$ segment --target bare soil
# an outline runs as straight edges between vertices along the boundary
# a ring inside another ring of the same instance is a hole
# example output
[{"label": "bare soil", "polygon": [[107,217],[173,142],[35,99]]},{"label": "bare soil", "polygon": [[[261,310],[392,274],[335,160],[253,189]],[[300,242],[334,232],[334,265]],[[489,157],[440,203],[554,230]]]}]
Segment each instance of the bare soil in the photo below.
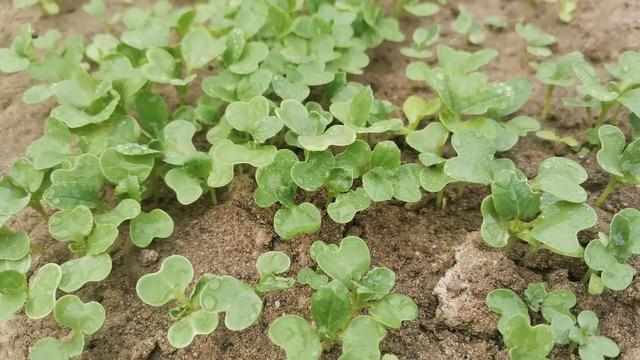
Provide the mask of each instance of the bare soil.
[{"label": "bare soil", "polygon": [[[171,349],[165,335],[170,323],[166,308],[157,309],[144,305],[135,294],[135,283],[141,275],[157,270],[160,260],[175,253],[190,258],[198,275],[206,272],[231,275],[252,283],[258,279],[253,263],[262,252],[274,249],[286,252],[292,259],[292,275],[311,263],[307,250],[315,239],[336,243],[345,235],[360,235],[370,247],[374,265],[391,267],[397,274],[397,290],[414,298],[420,309],[419,319],[390,332],[381,345],[384,352],[396,354],[403,359],[507,359],[496,327],[497,317],[485,309],[484,296],[495,287],[507,287],[521,293],[529,281],[547,281],[550,287],[574,290],[578,297],[577,310],[592,309],[600,316],[602,333],[620,344],[622,360],[640,360],[640,279],[624,291],[590,297],[580,280],[585,271],[584,264],[542,251],[523,261],[524,246],[517,246],[508,254],[485,247],[478,235],[481,221],[479,206],[488,189],[473,186],[462,199],[455,199],[455,189],[449,189],[447,209],[435,209],[433,194],[426,194],[416,205],[392,201],[376,204],[344,226],[333,223],[325,214],[321,232],[289,241],[280,240],[271,227],[274,209],[260,209],[251,200],[255,184],[251,175],[242,175],[221,192],[221,205],[213,206],[205,198],[190,207],[182,207],[167,195],[159,204],[176,220],[175,235],[142,251],[130,244],[126,226],[121,229],[121,238],[112,253],[114,268],[108,280],[87,286],[78,294],[83,299],[101,301],[108,314],[104,328],[89,339],[83,359],[284,359],[284,354],[266,338],[267,325],[280,315],[290,313],[308,317],[310,290],[299,286],[289,291],[266,296],[263,315],[253,327],[238,333],[226,330],[222,324],[213,335],[199,337],[185,350]],[[614,62],[624,50],[637,50],[640,26],[640,7],[636,0],[580,0],[573,23],[566,25],[557,20],[555,7],[542,2],[535,8],[526,0],[464,1],[479,21],[492,14],[508,19],[511,27],[520,17],[557,36],[557,54],[578,50],[596,64]],[[24,74],[0,76],[0,173],[5,173],[12,162],[21,157],[28,145],[41,135],[44,122],[53,102],[27,107],[20,98],[32,81]],[[39,33],[55,27],[65,34],[89,35],[99,32],[102,26],[81,11],[82,1],[63,1],[63,13],[54,17],[44,17],[37,8],[15,11],[7,0],[0,3],[0,46],[7,46],[22,23],[30,21]],[[424,85],[411,83],[403,75],[408,60],[397,52],[402,44],[385,44],[371,52],[371,64],[357,80],[371,84],[377,96],[400,105],[409,94],[431,95]],[[500,56],[484,69],[494,80],[505,80],[516,75],[531,78],[535,92],[521,113],[536,116],[542,108],[544,90],[524,65],[524,41],[513,31],[488,31],[485,46],[499,50]],[[598,167],[593,153],[580,157],[562,147],[553,147],[530,135],[504,156],[511,158],[531,177],[543,159],[556,155],[570,156],[587,168],[590,177],[585,185],[593,201],[606,184],[606,176]],[[0,359],[26,359],[29,346],[44,336],[66,336],[51,317],[36,322],[20,314],[0,327]],[[26,230],[34,243],[48,249],[47,254],[34,256],[33,270],[50,261],[63,262],[69,257],[68,251],[48,235],[46,224],[30,211],[23,212],[11,226]],[[596,227],[580,234],[581,240],[587,241],[606,229],[614,212],[626,207],[640,207],[640,196],[636,188],[623,188],[611,196],[603,210],[597,210],[600,220]],[[563,107],[559,99],[567,93],[558,91],[552,116],[544,125],[581,138],[585,121],[583,112]],[[450,29],[449,23],[456,17],[452,4],[434,17],[423,19],[403,18],[402,26],[409,38],[414,28],[437,23],[442,25],[441,41],[461,48],[464,40]],[[323,198],[314,194],[301,195],[324,208]],[[570,358],[561,348],[552,354],[555,359]],[[333,349],[323,359],[337,359],[340,349]],[[120,1],[108,0],[111,9],[121,7]],[[640,259],[631,262],[640,271]]]}]

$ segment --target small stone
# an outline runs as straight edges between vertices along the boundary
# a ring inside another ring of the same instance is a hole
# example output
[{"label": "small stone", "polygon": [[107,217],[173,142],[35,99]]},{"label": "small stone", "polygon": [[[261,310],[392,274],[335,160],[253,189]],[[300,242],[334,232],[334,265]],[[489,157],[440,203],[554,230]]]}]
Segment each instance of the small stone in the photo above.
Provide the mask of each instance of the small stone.
[{"label": "small stone", "polygon": [[139,259],[143,266],[147,267],[152,265],[156,263],[159,257],[159,255],[157,251],[149,249],[143,249],[139,255]]},{"label": "small stone", "polygon": [[281,305],[279,300],[276,300],[275,303],[275,308],[278,309],[280,308],[280,304]]}]

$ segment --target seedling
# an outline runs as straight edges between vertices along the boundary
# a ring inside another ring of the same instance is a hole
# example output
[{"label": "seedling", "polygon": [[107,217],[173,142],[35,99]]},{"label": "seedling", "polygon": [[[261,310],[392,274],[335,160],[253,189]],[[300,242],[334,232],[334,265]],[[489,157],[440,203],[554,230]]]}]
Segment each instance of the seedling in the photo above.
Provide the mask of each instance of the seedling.
[{"label": "seedling", "polygon": [[534,252],[541,248],[566,256],[583,257],[583,249],[578,242],[577,233],[594,225],[597,219],[595,211],[585,203],[588,193],[579,185],[587,179],[587,173],[580,165],[571,160],[557,157],[545,160],[540,166],[538,174],[530,183],[518,169],[506,169],[499,172],[491,184],[492,194],[483,200],[481,208],[483,219],[481,230],[483,239],[491,246],[501,248],[507,247],[517,238],[529,243],[529,253]]},{"label": "seedling", "polygon": [[459,4],[458,9],[458,15],[455,21],[451,25],[452,29],[456,32],[465,36],[465,41],[475,45],[479,45],[483,43],[486,39],[484,29],[482,25],[475,22],[472,15],[465,6]]},{"label": "seedling", "polygon": [[[395,5],[394,9],[397,9],[399,5],[402,5],[402,9],[407,12],[415,16],[422,17],[426,17],[434,15],[438,13],[440,9],[439,5],[433,2],[416,0],[394,0]],[[438,1],[441,5],[444,5],[442,0]],[[400,12],[396,10],[396,15]]]},{"label": "seedling", "polygon": [[640,253],[640,217],[640,211],[630,208],[619,211],[612,219],[609,234],[600,233],[599,238],[591,241],[587,246],[584,256],[585,261],[590,270],[585,274],[584,281],[588,283],[588,289],[591,294],[601,294],[605,288],[618,291],[626,289],[633,280],[637,270],[627,263],[632,255]]},{"label": "seedling", "polygon": [[554,130],[540,130],[535,133],[536,137],[540,138],[540,139],[552,142],[555,145],[565,144],[573,150],[579,150],[581,145],[578,140],[571,136],[561,136],[557,134]]},{"label": "seedling", "polygon": [[412,42],[409,47],[404,47],[400,49],[400,52],[407,57],[416,58],[428,58],[432,56],[432,52],[427,49],[430,45],[434,44],[439,39],[440,25],[433,25],[427,28],[419,28],[414,31],[412,38]]},{"label": "seedling", "polygon": [[629,185],[636,185],[640,184],[640,175],[638,171],[640,168],[640,159],[637,155],[640,144],[640,140],[637,139],[625,146],[625,138],[621,130],[614,126],[610,125],[604,125],[598,129],[599,140],[602,145],[601,149],[597,152],[597,160],[603,170],[610,174],[608,184],[596,201],[595,205],[599,207],[605,202],[610,193],[622,186]]},{"label": "seedling", "polygon": [[507,24],[505,19],[501,17],[493,15],[492,15],[485,17],[484,23],[494,29],[499,30],[503,29],[507,27]]},{"label": "seedling", "polygon": [[548,47],[556,43],[556,41],[553,35],[545,33],[541,30],[532,24],[523,25],[519,23],[515,28],[517,32],[522,38],[526,40],[527,45],[526,50],[528,54],[538,57],[547,57],[551,55],[553,51]]},{"label": "seedling", "polygon": [[258,318],[262,310],[261,296],[268,292],[284,290],[294,285],[295,279],[278,276],[288,270],[290,265],[290,258],[284,253],[272,251],[262,254],[257,261],[257,267],[260,279],[253,288],[230,276],[219,276],[211,274],[203,274],[194,285],[191,294],[187,297],[186,290],[193,279],[194,272],[191,264],[186,258],[179,255],[172,255],[164,260],[158,272],[145,275],[138,280],[136,291],[141,300],[151,306],[162,306],[173,300],[179,305],[168,312],[175,323],[168,329],[168,341],[173,347],[180,348],[188,347],[197,335],[211,334],[218,327],[219,312],[225,312],[225,326],[231,331],[241,331],[251,326]]},{"label": "seedling", "polygon": [[42,8],[47,14],[52,15],[58,14],[60,11],[59,5],[57,4],[56,0],[12,0],[12,3],[15,8],[21,8],[35,5],[39,3]]},{"label": "seedling", "polygon": [[553,98],[553,93],[556,87],[568,87],[574,85],[573,66],[575,62],[583,60],[583,55],[577,52],[573,52],[562,57],[555,62],[545,62],[532,65],[536,71],[536,78],[542,83],[546,85],[547,92],[545,97],[545,101],[541,117],[542,119],[546,119],[551,109]]},{"label": "seedling", "polygon": [[[582,311],[576,318],[571,312],[576,303],[576,297],[572,292],[564,290],[555,290],[548,292],[545,287],[545,283],[534,283],[529,285],[525,291],[526,305],[516,293],[508,289],[499,289],[491,291],[486,297],[485,302],[490,310],[501,315],[498,327],[512,359],[543,359],[551,352],[555,344],[569,346],[569,352],[573,358],[576,347],[581,358],[602,360],[606,357],[615,357],[619,355],[619,349],[616,343],[604,336],[598,334],[598,319],[595,313],[589,310]],[[549,324],[539,324],[531,327],[527,305],[533,312],[541,312],[543,318]]]},{"label": "seedling", "polygon": [[[573,13],[577,7],[578,0],[560,0],[560,9],[558,13],[558,18],[566,23],[570,23],[573,19]],[[548,2],[553,3],[557,3],[557,0],[545,0]]]},{"label": "seedling", "polygon": [[[343,238],[339,246],[318,241],[313,244],[310,251],[312,259],[317,263],[317,270],[305,268],[298,275],[298,282],[309,285],[315,290],[312,297],[310,310],[314,326],[298,315],[285,315],[278,318],[270,325],[268,333],[270,340],[285,351],[288,360],[299,359],[319,359],[323,350],[330,349],[337,341],[342,343],[342,358],[362,357],[379,359],[382,355],[379,349],[379,344],[385,336],[388,328],[396,329],[401,327],[403,321],[415,320],[418,315],[418,307],[409,297],[391,291],[395,284],[395,275],[389,268],[377,267],[369,270],[371,260],[368,248],[362,239],[354,236]],[[392,359],[392,355],[385,355],[383,359]],[[368,315],[361,314],[366,308]]]}]

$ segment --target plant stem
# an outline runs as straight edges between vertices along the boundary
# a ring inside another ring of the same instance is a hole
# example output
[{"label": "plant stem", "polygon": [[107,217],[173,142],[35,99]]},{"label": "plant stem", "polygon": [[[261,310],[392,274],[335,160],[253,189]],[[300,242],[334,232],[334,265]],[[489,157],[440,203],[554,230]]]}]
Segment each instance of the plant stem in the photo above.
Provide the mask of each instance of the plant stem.
[{"label": "plant stem", "polygon": [[599,207],[603,204],[611,192],[612,192],[617,188],[618,184],[617,178],[613,175],[611,175],[609,181],[607,185],[601,194],[597,199],[595,203],[596,206]]},{"label": "plant stem", "polygon": [[437,193],[436,196],[436,207],[442,209],[444,209],[446,205],[446,201],[444,195],[444,189],[443,189]]},{"label": "plant stem", "polygon": [[611,124],[615,124],[618,122],[618,118],[619,114],[620,113],[622,108],[622,104],[617,104],[613,113],[609,119],[609,123]]},{"label": "plant stem", "polygon": [[32,243],[31,242],[30,247],[31,251],[36,252],[34,253],[42,254],[46,253],[46,249],[45,249],[42,247]]},{"label": "plant stem", "polygon": [[218,201],[216,192],[215,188],[211,188],[210,190],[210,194],[213,205],[218,205]]},{"label": "plant stem", "polygon": [[606,102],[602,105],[600,113],[597,119],[596,126],[596,128],[600,127],[603,124],[607,114],[612,106],[612,104],[610,103],[606,103]]},{"label": "plant stem", "polygon": [[582,278],[581,281],[583,284],[587,284],[590,279],[591,275],[595,273],[590,267],[588,270]]},{"label": "plant stem", "polygon": [[586,107],[585,109],[586,115],[587,124],[590,126],[592,125],[593,120],[593,116],[592,111],[590,107]]},{"label": "plant stem", "polygon": [[543,110],[541,115],[541,119],[543,120],[547,118],[551,109],[553,97],[553,94],[555,87],[554,85],[547,85],[547,91],[544,104]]},{"label": "plant stem", "polygon": [[464,195],[467,185],[466,183],[462,182],[458,184],[457,199],[460,199]]},{"label": "plant stem", "polygon": [[41,202],[36,200],[37,201],[31,201],[30,203],[30,207],[38,213],[44,220],[48,222],[49,218],[49,216],[46,212],[42,206]]}]

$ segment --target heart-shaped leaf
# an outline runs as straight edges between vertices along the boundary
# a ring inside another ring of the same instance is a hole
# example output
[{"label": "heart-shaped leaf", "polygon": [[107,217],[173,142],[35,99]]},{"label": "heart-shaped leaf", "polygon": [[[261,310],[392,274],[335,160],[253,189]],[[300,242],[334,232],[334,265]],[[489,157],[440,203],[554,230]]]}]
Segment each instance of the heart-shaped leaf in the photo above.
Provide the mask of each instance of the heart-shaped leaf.
[{"label": "heart-shaped leaf", "polygon": [[492,179],[492,170],[491,165],[494,159],[495,147],[492,141],[480,135],[468,131],[463,133],[455,133],[452,137],[452,145],[458,154],[458,156],[447,160],[444,166],[444,173],[448,176],[460,181],[484,184],[490,184]]},{"label": "heart-shaped leaf", "polygon": [[62,277],[62,270],[56,263],[50,263],[41,267],[31,281],[25,306],[25,312],[30,319],[39,319],[45,317],[53,310],[56,303],[56,291]]},{"label": "heart-shaped leaf", "polygon": [[155,209],[147,213],[142,212],[136,217],[130,221],[130,234],[132,243],[137,246],[143,248],[148,246],[154,238],[167,238],[173,233],[174,227],[174,223],[171,217],[167,213],[160,209]]},{"label": "heart-shaped leaf", "polygon": [[[266,200],[258,203],[261,206],[270,206],[277,201],[281,201],[281,193],[292,193],[287,190],[295,186],[291,177],[291,168],[298,160],[297,156],[291,151],[287,149],[278,150],[272,163],[263,167],[257,169],[255,177],[258,188],[256,192],[255,198],[258,198],[258,190],[262,193],[261,197]],[[291,197],[289,200],[294,201]]]},{"label": "heart-shaped leaf", "polygon": [[193,276],[193,269],[189,260],[182,256],[178,255],[173,255],[166,258],[157,272],[142,276],[138,281],[136,287],[136,291],[141,300],[146,303],[153,306],[161,306],[172,300],[184,295],[186,288],[192,280]]},{"label": "heart-shaped leaf", "polygon": [[68,342],[62,342],[52,337],[43,338],[37,341],[29,350],[29,360],[49,360],[53,359],[58,360],[68,360],[73,357],[80,355],[83,351],[85,342],[84,337],[81,333],[76,333]]},{"label": "heart-shaped leaf", "polygon": [[345,331],[342,335],[342,354],[338,360],[373,359],[378,359],[382,356],[379,348],[379,344],[386,335],[386,331],[383,325],[379,324],[372,316],[360,315],[353,319]]},{"label": "heart-shaped leaf", "polygon": [[481,235],[484,241],[490,246],[500,248],[507,246],[511,237],[509,227],[510,219],[501,218],[499,214],[497,213],[492,196],[488,196],[482,201],[481,208],[481,212],[483,217],[483,221],[481,227]]},{"label": "heart-shaped leaf", "polygon": [[93,227],[93,216],[89,208],[85,206],[79,206],[71,210],[62,210],[55,213],[51,216],[48,223],[49,231],[56,240],[67,242],[68,241],[81,241],[90,234]]},{"label": "heart-shaped leaf", "polygon": [[154,156],[150,154],[144,155],[124,155],[115,148],[110,148],[105,150],[100,157],[100,164],[102,173],[106,179],[115,184],[134,175],[141,184],[150,174],[154,165]]},{"label": "heart-shaped leaf", "polygon": [[176,86],[182,86],[186,85],[195,79],[196,75],[191,75],[184,79],[177,78],[177,61],[169,52],[161,48],[151,48],[146,51],[146,56],[148,63],[141,67],[141,74],[147,79],[154,82],[168,84]]},{"label": "heart-shaped leaf", "polygon": [[488,293],[485,299],[485,303],[490,310],[502,316],[498,324],[498,329],[502,335],[506,335],[508,330],[507,329],[509,321],[516,316],[522,316],[528,325],[529,321],[527,306],[517,294],[511,290],[507,289],[497,289]]},{"label": "heart-shaped leaf", "polygon": [[357,140],[346,147],[345,151],[335,156],[335,166],[352,170],[351,171],[354,179],[361,177],[364,173],[370,162],[372,152],[369,144],[361,140]]},{"label": "heart-shaped leaf", "polygon": [[209,31],[204,28],[196,28],[187,33],[182,40],[180,47],[181,53],[189,69],[197,69],[204,66],[219,56],[223,54],[226,49],[226,45],[224,41],[214,39]]},{"label": "heart-shaped leaf", "polygon": [[184,348],[191,344],[196,335],[203,335],[212,333],[217,327],[219,319],[217,313],[212,313],[202,310],[198,310],[181,319],[170,327],[167,334],[169,343],[175,348]]},{"label": "heart-shaped leaf", "polygon": [[600,283],[604,286],[613,290],[622,290],[628,287],[631,283],[637,271],[630,265],[619,262],[615,255],[608,251],[600,239],[589,242],[585,250],[584,257],[586,263],[590,269],[602,272],[598,278]]},{"label": "heart-shaped leaf", "polygon": [[496,214],[503,219],[522,219],[527,220],[536,215],[539,210],[540,200],[540,196],[533,192],[526,179],[521,173],[514,171],[506,170],[498,173],[491,184],[491,197]]},{"label": "heart-shaped leaf", "polygon": [[422,196],[420,189],[421,185],[420,178],[423,169],[417,164],[404,164],[398,169],[392,182],[393,190],[393,197],[404,202],[411,203],[419,201]]},{"label": "heart-shaped leaf", "polygon": [[108,276],[111,271],[112,267],[111,257],[106,253],[102,253],[97,255],[88,255],[75,259],[67,261],[61,265],[62,277],[59,288],[68,293],[76,291],[89,282],[96,282],[104,280]]},{"label": "heart-shaped leaf", "polygon": [[260,63],[268,57],[269,49],[264,43],[258,42],[251,42],[246,44],[239,58],[234,63],[229,65],[229,70],[236,74],[241,74],[239,75],[254,73],[258,68]]},{"label": "heart-shaped leaf", "polygon": [[356,292],[361,299],[366,301],[379,300],[388,295],[395,285],[396,278],[394,272],[388,268],[384,267],[375,267],[374,269],[370,270],[358,284]]},{"label": "heart-shaped leaf", "polygon": [[165,181],[170,188],[176,193],[178,201],[183,205],[187,205],[192,203],[199,199],[203,192],[200,179],[194,177],[182,168],[175,168],[170,170],[169,170],[165,176]]},{"label": "heart-shaped leaf", "polygon": [[308,267],[304,267],[298,274],[297,277],[297,282],[304,285],[309,285],[312,289],[317,290],[319,289],[328,283],[328,276],[319,273]]},{"label": "heart-shaped leaf", "polygon": [[537,359],[541,359],[546,357],[550,353],[554,346],[554,334],[552,329],[549,325],[541,324],[532,327],[529,322],[529,318],[523,314],[513,314],[505,324],[503,335],[505,344],[510,351],[511,358],[518,359],[532,358]]},{"label": "heart-shaped leaf", "polygon": [[335,201],[327,206],[327,213],[333,221],[344,224],[348,223],[354,218],[356,213],[367,209],[371,203],[371,199],[367,193],[362,187],[347,193],[337,195]]},{"label": "heart-shaped leaf", "polygon": [[278,318],[269,326],[268,335],[271,342],[280,347],[285,351],[287,360],[319,360],[322,350],[320,339],[317,333],[309,324],[306,320],[296,315],[285,315]]},{"label": "heart-shaped leaf", "polygon": [[334,125],[326,130],[322,135],[302,135],[298,137],[298,140],[304,149],[316,152],[323,151],[332,146],[346,146],[352,144],[356,139],[356,133],[348,127],[343,125]]},{"label": "heart-shaped leaf", "polygon": [[301,234],[311,234],[316,232],[319,230],[321,223],[321,215],[318,209],[311,203],[304,203],[287,208],[282,208],[277,211],[274,217],[274,227],[277,234],[284,239],[292,239]]},{"label": "heart-shaped leaf", "polygon": [[326,274],[335,279],[339,280],[348,287],[352,287],[352,281],[359,281],[368,269],[370,264],[370,256],[368,247],[361,238],[354,236],[347,236],[341,242],[339,248],[327,248],[317,254],[315,258],[318,265]]},{"label": "heart-shaped leaf", "polygon": [[0,260],[18,260],[23,258],[29,254],[30,244],[28,235],[24,231],[16,232],[12,232],[8,229],[3,227],[4,228],[0,228]]},{"label": "heart-shaped leaf", "polygon": [[374,319],[387,327],[397,329],[401,327],[402,321],[406,321],[415,320],[418,315],[418,307],[412,299],[404,295],[397,293],[392,293],[385,296],[385,297],[371,305],[369,312]]},{"label": "heart-shaped leaf", "polygon": [[597,161],[604,170],[611,174],[618,176],[623,176],[622,157],[625,147],[625,137],[621,130],[614,126],[610,125],[604,125],[598,129],[598,134],[602,148],[597,153]]},{"label": "heart-shaped leaf", "polygon": [[330,171],[335,167],[335,160],[330,151],[320,151],[316,152],[309,152],[304,162],[298,162],[291,167],[291,176],[294,182],[301,188],[307,191],[314,191],[321,187],[326,181]]},{"label": "heart-shaped leaf", "polygon": [[292,99],[282,100],[280,108],[275,110],[277,116],[286,126],[290,130],[299,135],[320,135],[325,129],[326,125],[328,125],[324,118],[318,114],[313,115],[313,113],[310,115],[307,108],[300,102]]},{"label": "heart-shaped leaf", "polygon": [[75,331],[87,335],[91,335],[101,328],[105,319],[105,312],[103,307],[99,303],[95,301],[84,303],[75,295],[66,295],[57,300],[54,310],[54,317],[58,323]]},{"label": "heart-shaped leaf", "polygon": [[270,145],[244,144],[235,144],[229,140],[218,143],[213,153],[214,157],[214,165],[217,161],[221,166],[230,166],[244,163],[259,168],[267,165],[274,161],[277,150],[276,146]]},{"label": "heart-shaped leaf", "polygon": [[284,125],[282,121],[277,117],[269,115],[270,111],[270,106],[268,100],[262,96],[258,96],[246,102],[241,101],[230,103],[225,112],[225,116],[228,122],[234,129],[249,133],[256,142],[262,143],[274,136],[282,129]]},{"label": "heart-shaped leaf", "polygon": [[256,265],[259,275],[263,276],[267,274],[279,274],[284,272],[288,270],[290,266],[291,262],[289,257],[285,253],[277,251],[270,251],[262,254],[257,260]]},{"label": "heart-shaped leaf", "polygon": [[229,330],[236,331],[240,331],[246,329],[256,321],[262,310],[262,300],[258,297],[253,289],[235,278],[228,276],[215,276],[209,281],[207,285],[202,291],[200,298],[200,303],[204,310],[214,313],[221,312],[225,312],[225,325]]},{"label": "heart-shaped leaf", "polygon": [[46,169],[51,168],[59,164],[68,156],[72,154],[71,145],[71,132],[58,120],[49,117],[45,124],[43,136],[38,139],[27,148],[27,155],[31,158],[36,169]]},{"label": "heart-shaped leaf", "polygon": [[19,159],[12,165],[10,175],[11,179],[14,184],[26,190],[30,193],[35,193],[41,186],[44,176],[44,172],[37,169],[34,166],[28,159]]},{"label": "heart-shaped leaf", "polygon": [[120,201],[116,207],[105,213],[96,215],[94,217],[94,222],[98,225],[106,224],[110,224],[116,227],[120,226],[124,221],[133,219],[140,214],[141,210],[140,204],[136,201],[132,199],[124,199]]},{"label": "heart-shaped leaf", "polygon": [[182,120],[174,120],[165,127],[163,131],[163,139],[164,161],[173,165],[183,165],[187,158],[197,151],[192,142],[192,138],[196,132],[196,128],[194,124],[188,121]]}]

